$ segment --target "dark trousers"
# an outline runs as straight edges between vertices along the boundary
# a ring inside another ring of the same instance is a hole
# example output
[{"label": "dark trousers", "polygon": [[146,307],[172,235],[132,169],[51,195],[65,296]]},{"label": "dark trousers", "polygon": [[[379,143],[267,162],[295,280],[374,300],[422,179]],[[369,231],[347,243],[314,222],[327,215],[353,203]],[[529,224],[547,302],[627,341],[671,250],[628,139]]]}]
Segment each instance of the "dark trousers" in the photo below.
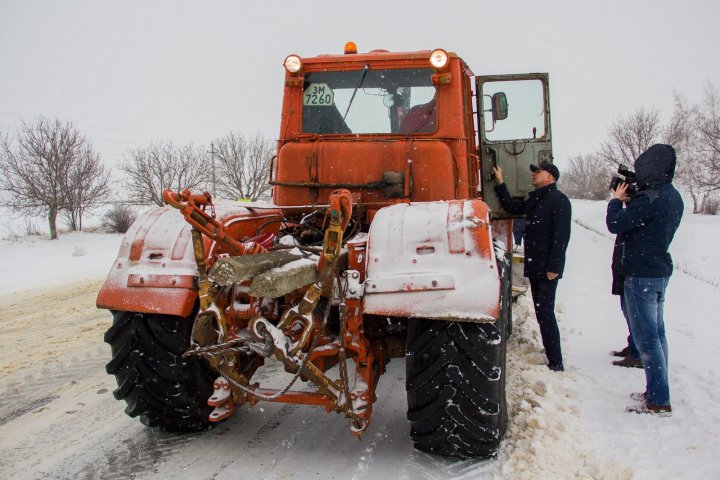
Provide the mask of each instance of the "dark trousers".
[{"label": "dark trousers", "polygon": [[548,360],[551,365],[563,365],[559,330],[554,312],[556,292],[559,280],[537,279],[529,279],[536,316],[538,321],[543,344]]}]

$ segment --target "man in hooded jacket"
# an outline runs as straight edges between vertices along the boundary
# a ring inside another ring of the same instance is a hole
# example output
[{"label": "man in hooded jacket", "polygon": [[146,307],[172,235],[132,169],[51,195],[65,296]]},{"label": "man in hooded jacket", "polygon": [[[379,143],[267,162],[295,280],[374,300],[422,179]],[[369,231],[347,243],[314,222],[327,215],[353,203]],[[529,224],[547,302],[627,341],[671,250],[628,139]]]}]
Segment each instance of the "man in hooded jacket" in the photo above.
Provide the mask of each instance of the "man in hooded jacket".
[{"label": "man in hooded jacket", "polygon": [[634,164],[637,181],[638,191],[631,199],[627,195],[627,184],[622,184],[615,190],[607,208],[606,223],[610,233],[624,235],[619,269],[624,277],[624,297],[632,336],[643,364],[646,378],[646,392],[630,396],[643,402],[639,405],[627,409],[632,412],[664,414],[671,412],[668,376],[668,348],[665,333],[663,311],[666,290],[673,267],[668,249],[681,220],[684,206],[681,197],[672,184],[676,163],[675,151],[671,145],[655,144],[640,155]]},{"label": "man in hooded jacket", "polygon": [[551,163],[541,162],[537,165],[530,165],[534,190],[530,192],[527,200],[513,199],[505,183],[501,169],[495,166],[493,172],[498,184],[495,188],[499,200],[505,210],[510,213],[525,215],[525,275],[529,280],[537,319],[540,329],[543,344],[548,361],[548,368],[554,371],[564,371],[559,331],[554,311],[556,292],[559,280],[562,276],[565,263],[565,254],[569,242],[571,226],[571,205],[566,195],[557,189],[556,182],[560,177],[559,169]]}]

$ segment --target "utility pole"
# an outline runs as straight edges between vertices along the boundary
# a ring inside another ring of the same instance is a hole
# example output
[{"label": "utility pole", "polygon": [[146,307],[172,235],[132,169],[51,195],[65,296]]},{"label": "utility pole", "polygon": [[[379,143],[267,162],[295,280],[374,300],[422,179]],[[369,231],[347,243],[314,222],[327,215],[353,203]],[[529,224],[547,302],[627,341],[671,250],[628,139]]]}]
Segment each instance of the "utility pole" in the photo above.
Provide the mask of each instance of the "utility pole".
[{"label": "utility pole", "polygon": [[215,158],[214,146],[214,142],[211,141],[211,169],[212,181],[212,196],[216,198],[216,176],[215,163],[214,156]]}]

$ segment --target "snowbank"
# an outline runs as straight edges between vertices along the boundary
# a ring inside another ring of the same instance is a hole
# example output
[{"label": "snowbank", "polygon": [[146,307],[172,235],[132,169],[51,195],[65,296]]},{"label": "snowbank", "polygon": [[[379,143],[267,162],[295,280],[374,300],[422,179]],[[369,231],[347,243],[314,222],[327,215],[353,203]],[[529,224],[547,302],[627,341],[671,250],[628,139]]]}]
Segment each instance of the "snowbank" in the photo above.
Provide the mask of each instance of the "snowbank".
[{"label": "snowbank", "polygon": [[43,236],[32,236],[9,240],[0,240],[0,263],[3,273],[0,277],[0,295],[13,293],[31,289],[91,280],[101,280],[106,276],[117,255],[122,237],[122,234],[110,234],[74,232],[61,234],[57,240],[51,240]]},{"label": "snowbank", "polygon": [[547,360],[540,350],[541,340],[530,297],[523,295],[513,307],[514,333],[509,345],[507,386],[510,420],[506,439],[498,456],[496,478],[509,478],[521,480],[586,478],[584,479],[629,480],[632,476],[632,470],[598,454],[594,445],[588,439],[582,416],[583,396],[583,384],[577,380],[576,368],[571,367],[564,373],[550,372],[546,366]]}]

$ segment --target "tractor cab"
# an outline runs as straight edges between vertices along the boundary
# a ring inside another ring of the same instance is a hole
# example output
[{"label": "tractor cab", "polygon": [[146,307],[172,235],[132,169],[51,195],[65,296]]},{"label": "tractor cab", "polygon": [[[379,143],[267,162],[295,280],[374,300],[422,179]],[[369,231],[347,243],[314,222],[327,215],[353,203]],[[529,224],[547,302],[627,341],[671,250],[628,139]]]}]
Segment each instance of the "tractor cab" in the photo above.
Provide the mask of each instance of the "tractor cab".
[{"label": "tractor cab", "polygon": [[451,200],[481,197],[490,205],[494,219],[506,217],[493,192],[492,166],[502,167],[512,196],[524,198],[532,188],[529,164],[551,160],[548,75],[538,74],[476,77],[464,61],[454,53],[441,50],[399,53],[380,50],[359,54],[352,44],[341,55],[324,55],[308,58],[290,55],[285,62],[286,75],[278,153],[272,169],[275,204],[279,206],[310,206],[322,203],[335,188],[347,188],[353,193],[353,202],[366,207],[370,212],[395,203]]}]

